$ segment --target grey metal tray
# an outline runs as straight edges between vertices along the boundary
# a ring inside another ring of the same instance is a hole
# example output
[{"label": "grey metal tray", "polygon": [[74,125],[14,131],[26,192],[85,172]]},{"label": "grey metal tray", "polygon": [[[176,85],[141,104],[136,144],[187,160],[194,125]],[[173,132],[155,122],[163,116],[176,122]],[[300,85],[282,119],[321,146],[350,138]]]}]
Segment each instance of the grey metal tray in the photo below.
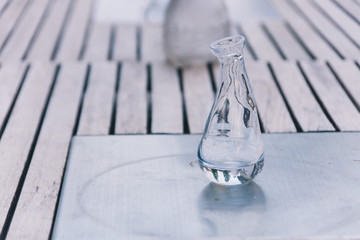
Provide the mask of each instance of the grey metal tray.
[{"label": "grey metal tray", "polygon": [[264,171],[251,184],[235,187],[224,187],[209,183],[199,168],[195,156],[200,135],[140,135],[89,137],[74,137],[71,148],[53,234],[53,239],[205,239],[209,238],[222,239],[244,238],[277,239],[301,238],[332,239],[352,237],[360,239],[360,133],[308,133],[304,134],[281,134],[263,135],[266,150]]}]

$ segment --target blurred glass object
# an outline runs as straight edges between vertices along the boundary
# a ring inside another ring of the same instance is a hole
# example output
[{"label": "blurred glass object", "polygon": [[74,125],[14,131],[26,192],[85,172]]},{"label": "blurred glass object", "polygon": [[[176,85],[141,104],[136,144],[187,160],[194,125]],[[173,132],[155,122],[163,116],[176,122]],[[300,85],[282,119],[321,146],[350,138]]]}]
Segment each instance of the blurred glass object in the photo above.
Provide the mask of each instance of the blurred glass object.
[{"label": "blurred glass object", "polygon": [[169,0],[151,0],[147,6],[144,12],[144,18],[145,22],[150,23],[161,23],[163,20],[165,10]]},{"label": "blurred glass object", "polygon": [[223,1],[219,0],[172,0],[169,4],[165,14],[164,31],[164,48],[167,59],[172,65],[186,67],[188,66],[202,64],[211,61],[216,60],[212,54],[208,51],[208,45],[213,41],[230,35],[230,23],[226,7]]},{"label": "blurred glass object", "polygon": [[264,162],[264,154],[259,122],[255,100],[245,68],[243,54],[243,50],[245,46],[245,38],[241,36],[233,36],[218,40],[212,43],[210,47],[213,53],[220,61],[221,78],[213,106],[210,112],[198,150],[198,157],[200,161],[200,167],[207,177],[213,182],[225,185],[234,185],[247,183],[253,179],[262,169]]}]

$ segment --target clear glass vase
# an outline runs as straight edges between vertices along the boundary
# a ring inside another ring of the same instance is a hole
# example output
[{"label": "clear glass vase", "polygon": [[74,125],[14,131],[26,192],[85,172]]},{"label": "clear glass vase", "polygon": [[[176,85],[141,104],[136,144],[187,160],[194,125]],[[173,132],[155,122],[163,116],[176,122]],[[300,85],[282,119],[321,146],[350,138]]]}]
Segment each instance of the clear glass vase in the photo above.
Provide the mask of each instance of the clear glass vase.
[{"label": "clear glass vase", "polygon": [[210,46],[212,53],[217,57],[220,62],[221,77],[218,86],[216,97],[209,115],[201,141],[198,150],[198,157],[200,161],[200,167],[207,177],[213,182],[225,185],[234,185],[247,183],[255,177],[262,169],[264,162],[264,156],[263,145],[255,101],[248,77],[245,68],[243,54],[243,50],[245,46],[245,38],[241,36],[233,36],[215,41]]}]

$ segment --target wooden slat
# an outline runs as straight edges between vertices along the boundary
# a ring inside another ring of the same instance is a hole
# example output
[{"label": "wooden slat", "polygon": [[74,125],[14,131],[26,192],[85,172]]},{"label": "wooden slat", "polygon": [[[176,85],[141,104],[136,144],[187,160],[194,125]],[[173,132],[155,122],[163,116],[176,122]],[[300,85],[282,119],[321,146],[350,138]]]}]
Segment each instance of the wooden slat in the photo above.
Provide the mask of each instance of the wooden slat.
[{"label": "wooden slat", "polygon": [[290,115],[280,94],[273,80],[268,68],[267,69],[266,63],[262,61],[258,62],[246,61],[246,67],[247,71],[251,84],[253,88],[258,110],[262,121],[265,132],[296,132],[296,129],[291,119]]},{"label": "wooden slat", "polygon": [[310,19],[312,23],[316,26],[317,30],[321,32],[344,56],[352,59],[356,59],[360,54],[360,50],[342,33],[324,16],[312,5],[307,1],[293,1],[294,4],[301,9],[302,13],[306,15],[308,19]]},{"label": "wooden slat", "polygon": [[65,31],[63,38],[59,46],[59,51],[57,55],[56,59],[60,61],[73,60],[78,60],[80,55],[82,46],[91,12],[92,10],[92,6],[93,0],[77,0],[74,5],[72,11],[67,28]]},{"label": "wooden slat", "polygon": [[3,9],[9,1],[10,0],[0,0],[0,13],[1,13]]},{"label": "wooden slat", "polygon": [[255,53],[260,60],[277,60],[281,59],[280,55],[269,40],[268,38],[261,28],[259,24],[250,23],[248,24],[243,24],[241,27],[252,46]]},{"label": "wooden slat", "polygon": [[265,24],[273,37],[278,44],[284,54],[286,58],[295,60],[306,59],[304,60],[310,59],[310,57],[301,46],[290,33],[286,28],[283,21],[267,21]]},{"label": "wooden slat", "polygon": [[165,56],[163,48],[163,30],[161,25],[150,24],[146,24],[142,26],[142,35],[141,60],[144,62],[148,62],[163,61],[165,60]]},{"label": "wooden slat", "polygon": [[310,89],[307,85],[306,82],[294,62],[276,61],[272,61],[271,64],[277,79],[286,98],[291,108],[303,131],[312,131],[335,130],[334,128],[321,109],[315,98],[312,94]]},{"label": "wooden slat", "polygon": [[322,101],[324,105],[335,122],[338,126],[340,130],[345,131],[349,131],[360,130],[360,114],[355,107],[331,73],[327,66],[323,63],[318,62],[316,63],[301,62],[301,65],[319,97]]},{"label": "wooden slat", "polygon": [[344,84],[346,88],[350,93],[351,95],[355,100],[357,104],[358,110],[360,109],[360,71],[354,63],[355,62],[349,61],[342,61],[330,60],[330,64],[332,68],[338,76],[343,84]]},{"label": "wooden slat", "polygon": [[116,122],[115,131],[117,134],[126,133],[146,133],[147,119],[147,94],[146,90],[147,80],[146,67],[143,63],[125,62],[122,66],[121,71],[119,91],[117,101]]},{"label": "wooden slat", "polygon": [[[330,0],[324,1],[325,0],[318,1],[320,0],[315,0],[316,4],[322,8],[328,15],[328,16],[336,22],[352,39],[353,40],[360,46],[360,26]],[[360,9],[358,9],[358,14],[356,15],[360,15]]]},{"label": "wooden slat", "polygon": [[20,85],[24,72],[26,65],[18,63],[16,64],[6,64],[1,67],[0,72],[0,125],[0,129],[3,123],[12,103]]},{"label": "wooden slat", "polygon": [[343,7],[352,17],[356,19],[359,24],[360,24],[360,16],[359,12],[360,10],[360,6],[355,3],[354,1],[350,0],[335,0],[335,2]]},{"label": "wooden slat", "polygon": [[48,239],[52,224],[56,203],[71,137],[82,92],[83,83],[85,78],[86,66],[80,63],[66,63],[62,65],[54,91],[42,127],[41,131],[26,179],[23,188],[7,237],[7,239]]},{"label": "wooden slat", "polygon": [[214,94],[211,87],[211,83],[209,74],[207,69],[204,65],[192,68],[186,69],[183,70],[183,82],[185,102],[188,120],[189,125],[190,133],[202,133],[204,129],[206,121],[211,109],[212,104],[214,100]]},{"label": "wooden slat", "polygon": [[[221,73],[220,64],[218,63],[216,63],[211,65],[212,69],[212,72],[215,79],[216,89],[216,91],[219,86],[220,81],[221,77]],[[243,58],[245,59],[246,62],[247,60],[247,58]]]},{"label": "wooden slat", "polygon": [[23,17],[16,30],[13,34],[3,50],[1,54],[0,59],[2,61],[21,60],[25,53],[29,45],[31,40],[35,33],[36,28],[37,28],[44,13],[48,5],[49,0],[33,0],[33,1],[30,7]]},{"label": "wooden slat", "polygon": [[310,50],[312,54],[314,54],[317,59],[325,59],[340,58],[331,47],[320,37],[318,33],[316,33],[306,21],[291,7],[289,5],[286,1],[271,0],[272,3],[277,9],[286,19],[292,27],[293,29]]},{"label": "wooden slat", "polygon": [[97,62],[92,65],[90,77],[84,101],[80,120],[79,127],[77,134],[89,135],[102,134],[107,135],[109,131],[111,120],[112,108],[116,83],[117,67],[115,63],[101,62]]},{"label": "wooden slat", "polygon": [[27,59],[31,61],[38,60],[50,60],[54,50],[56,43],[57,39],[59,38],[62,25],[65,20],[66,13],[71,5],[71,0],[57,0],[52,3],[51,9],[47,18],[40,32],[28,54]]},{"label": "wooden slat", "polygon": [[23,11],[29,1],[27,0],[20,0],[16,1],[12,1],[6,10],[3,14],[0,19],[0,41],[1,47],[4,43],[4,42],[13,28],[17,20]]},{"label": "wooden slat", "polygon": [[109,51],[110,38],[111,34],[111,27],[110,25],[106,25],[94,24],[90,29],[89,41],[88,42],[85,53],[84,60],[90,61],[99,60],[107,60]]},{"label": "wooden slat", "polygon": [[152,123],[151,129],[153,133],[183,133],[183,128],[182,103],[179,81],[177,74],[176,69],[166,64],[162,63],[154,63],[152,66]]},{"label": "wooden slat", "polygon": [[42,63],[44,64],[33,64],[22,89],[6,128],[1,140],[0,147],[0,187],[1,191],[0,206],[0,226],[4,226],[5,219],[13,198],[29,152],[45,102],[53,78],[54,66]]},{"label": "wooden slat", "polygon": [[130,24],[126,25],[122,25],[116,26],[116,33],[114,45],[113,55],[113,59],[122,61],[126,60],[135,61],[136,59],[137,38],[136,35],[137,34],[136,25],[132,24],[131,26]]}]

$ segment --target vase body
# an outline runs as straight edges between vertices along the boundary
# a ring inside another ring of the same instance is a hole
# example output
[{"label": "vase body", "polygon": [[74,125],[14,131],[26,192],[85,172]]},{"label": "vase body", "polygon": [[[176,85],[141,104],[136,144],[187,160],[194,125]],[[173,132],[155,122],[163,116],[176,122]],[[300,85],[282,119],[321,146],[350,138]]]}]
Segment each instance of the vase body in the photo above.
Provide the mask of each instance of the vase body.
[{"label": "vase body", "polygon": [[247,74],[245,68],[243,54],[243,49],[245,46],[245,38],[241,36],[233,36],[215,41],[210,47],[212,52],[220,60],[220,81],[218,85],[217,93],[205,127],[204,132],[198,150],[198,157],[200,161],[200,166],[203,171],[210,180],[216,183],[227,185],[245,184],[254,178],[262,169],[264,162],[263,142],[262,141],[256,104]]},{"label": "vase body", "polygon": [[212,42],[217,39],[229,36],[230,30],[230,24],[227,11],[225,5],[222,0],[171,0],[168,6],[165,14],[164,29],[164,49],[167,60],[174,66],[183,67],[197,65],[216,60],[216,59],[209,51],[207,46]]}]

